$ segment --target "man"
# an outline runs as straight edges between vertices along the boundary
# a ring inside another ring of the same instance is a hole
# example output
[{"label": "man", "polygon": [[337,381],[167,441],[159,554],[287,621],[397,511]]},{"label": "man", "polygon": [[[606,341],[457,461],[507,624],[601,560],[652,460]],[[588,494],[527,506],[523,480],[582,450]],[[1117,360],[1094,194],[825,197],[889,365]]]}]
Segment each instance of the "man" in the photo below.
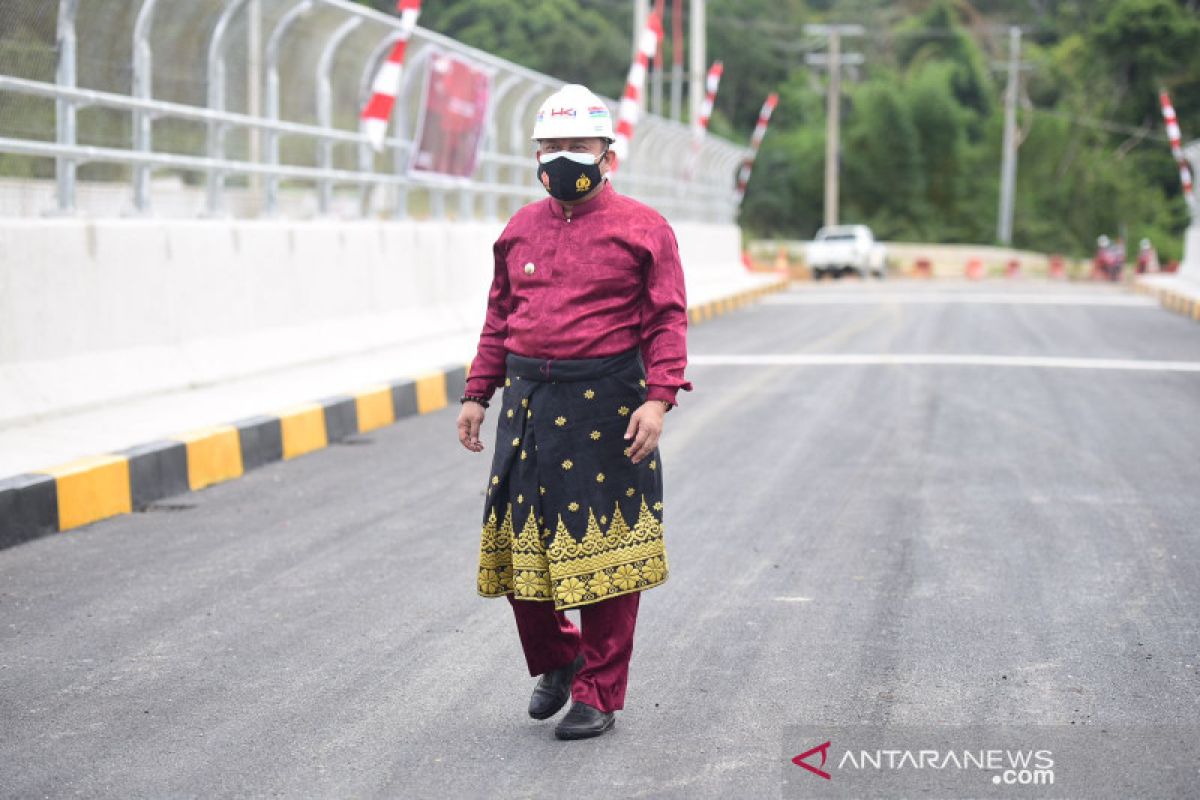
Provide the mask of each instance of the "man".
[{"label": "man", "polygon": [[[527,710],[534,719],[549,719],[573,697],[575,703],[554,730],[559,739],[585,739],[608,731],[623,704],[640,592],[663,583],[668,575],[662,523],[662,462],[656,446],[678,390],[693,388],[683,377],[686,364],[686,298],[676,239],[668,223],[655,210],[615,192],[606,178],[615,166],[611,114],[603,102],[582,85],[568,85],[547,99],[538,111],[534,129],[538,178],[551,197],[518,210],[494,246],[495,270],[485,321],[457,423],[460,442],[473,453],[484,450],[479,431],[495,388],[504,387],[483,520],[477,590],[485,597],[508,597],[531,676],[540,676]],[[580,608],[579,629],[562,611]]]}]

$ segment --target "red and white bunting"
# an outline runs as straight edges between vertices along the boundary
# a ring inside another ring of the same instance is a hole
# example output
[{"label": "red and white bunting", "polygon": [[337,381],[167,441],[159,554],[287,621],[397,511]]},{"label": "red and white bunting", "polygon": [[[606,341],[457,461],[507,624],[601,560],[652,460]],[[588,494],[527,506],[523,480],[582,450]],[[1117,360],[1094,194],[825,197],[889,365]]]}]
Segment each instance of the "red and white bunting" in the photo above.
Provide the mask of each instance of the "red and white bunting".
[{"label": "red and white bunting", "polygon": [[371,97],[360,116],[367,138],[377,152],[383,149],[390,117],[400,88],[404,60],[408,41],[415,27],[420,11],[421,0],[398,0],[397,10],[400,14],[400,28],[397,33],[397,41],[388,57],[381,66],[373,80]]},{"label": "red and white bunting", "polygon": [[690,157],[685,168],[685,179],[690,181],[694,174],[703,145],[723,70],[723,65],[721,61],[715,61],[706,75],[706,94],[700,109],[700,113],[697,119],[693,122],[692,129],[693,137]]},{"label": "red and white bunting", "polygon": [[753,164],[766,132],[770,118],[778,102],[778,97],[777,93],[771,93],[762,107],[759,118],[752,136],[750,144],[752,152],[750,158],[743,163],[738,174],[737,197],[739,204],[744,197],[752,169]]},{"label": "red and white bunting", "polygon": [[657,51],[663,32],[661,16],[653,12],[648,18],[646,26],[639,39],[638,51],[629,71],[626,86],[618,108],[615,141],[612,147],[619,159],[627,157],[635,126],[638,120],[643,103],[648,66]]},{"label": "red and white bunting", "polygon": [[1191,168],[1183,152],[1181,142],[1182,137],[1174,109],[1167,91],[1161,91],[1160,96],[1160,103],[1172,154],[1176,160],[1180,171],[1180,177],[1186,200],[1190,205],[1196,202],[1193,193],[1193,186]]}]

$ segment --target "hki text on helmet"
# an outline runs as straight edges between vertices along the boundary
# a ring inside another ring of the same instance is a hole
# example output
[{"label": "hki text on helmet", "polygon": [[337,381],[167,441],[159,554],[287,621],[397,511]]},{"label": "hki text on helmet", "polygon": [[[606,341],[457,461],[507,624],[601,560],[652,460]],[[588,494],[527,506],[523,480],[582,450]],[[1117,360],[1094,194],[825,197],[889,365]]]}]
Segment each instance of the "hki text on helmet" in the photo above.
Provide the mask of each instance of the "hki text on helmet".
[{"label": "hki text on helmet", "polygon": [[534,140],[562,138],[603,138],[611,143],[614,139],[611,113],[606,104],[587,88],[579,84],[568,84],[550,96],[538,109],[532,136]]}]

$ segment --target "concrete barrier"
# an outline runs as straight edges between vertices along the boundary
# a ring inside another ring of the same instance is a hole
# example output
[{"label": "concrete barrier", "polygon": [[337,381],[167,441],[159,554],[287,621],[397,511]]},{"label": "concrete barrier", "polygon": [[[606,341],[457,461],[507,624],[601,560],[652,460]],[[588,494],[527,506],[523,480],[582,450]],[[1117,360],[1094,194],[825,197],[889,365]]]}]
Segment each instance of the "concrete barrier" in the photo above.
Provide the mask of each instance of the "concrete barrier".
[{"label": "concrete barrier", "polygon": [[[1028,251],[984,245],[966,244],[933,244],[887,241],[882,243],[886,248],[890,274],[897,276],[913,273],[928,276],[918,264],[923,261],[928,263],[930,272],[934,278],[962,278],[971,260],[978,259],[981,271],[980,277],[1005,275],[1008,261],[1017,259],[1024,265],[1028,273],[1034,275],[1047,274],[1049,267],[1049,257],[1045,254]],[[756,260],[772,259],[779,248],[784,248],[791,259],[802,262],[809,242],[801,240],[763,240],[751,243],[749,250]]]},{"label": "concrete barrier", "polygon": [[439,337],[479,324],[492,272],[491,245],[501,226],[486,223],[189,221],[113,220],[10,220],[0,223],[0,407],[0,425],[149,394],[228,380],[395,344]]},{"label": "concrete barrier", "polygon": [[[0,219],[0,427],[153,394],[222,382],[403,344],[412,344],[480,329],[493,270],[491,245],[503,228],[501,222],[343,221]],[[758,288],[771,280],[747,275],[741,264],[740,233],[736,227],[683,222],[675,227],[688,281],[689,305],[703,304]]]},{"label": "concrete barrier", "polygon": [[1185,231],[1184,256],[1178,274],[1181,279],[1188,281],[1200,287],[1200,219],[1198,219]]}]

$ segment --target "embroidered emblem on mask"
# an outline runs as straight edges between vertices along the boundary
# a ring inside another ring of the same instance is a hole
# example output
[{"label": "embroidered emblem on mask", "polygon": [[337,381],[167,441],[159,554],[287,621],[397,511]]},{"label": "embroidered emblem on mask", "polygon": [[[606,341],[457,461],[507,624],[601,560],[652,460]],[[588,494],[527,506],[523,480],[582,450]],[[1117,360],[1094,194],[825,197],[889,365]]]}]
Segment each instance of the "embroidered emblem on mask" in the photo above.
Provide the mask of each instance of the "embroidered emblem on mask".
[{"label": "embroidered emblem on mask", "polygon": [[584,192],[590,190],[592,183],[590,179],[585,175],[581,174],[577,180],[575,185],[577,191]]}]

